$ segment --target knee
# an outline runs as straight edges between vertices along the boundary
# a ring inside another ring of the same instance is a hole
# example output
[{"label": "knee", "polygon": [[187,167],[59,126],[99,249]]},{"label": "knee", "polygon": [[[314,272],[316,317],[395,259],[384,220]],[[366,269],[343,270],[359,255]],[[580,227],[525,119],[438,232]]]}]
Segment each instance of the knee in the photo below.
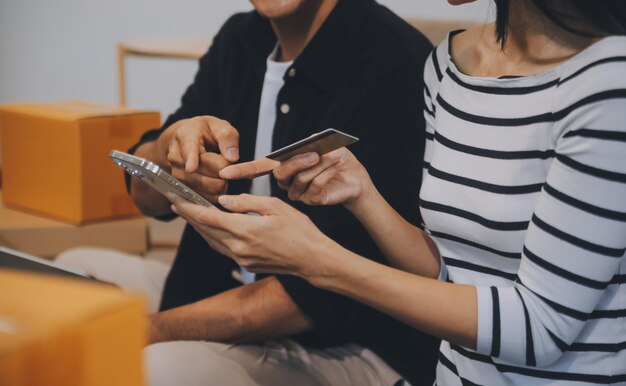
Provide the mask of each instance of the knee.
[{"label": "knee", "polygon": [[198,360],[196,359],[188,359],[186,355],[180,351],[189,351],[189,349],[185,350],[181,350],[180,346],[187,343],[177,342],[169,342],[150,345],[144,349],[144,354],[148,386],[162,386],[182,384],[191,385],[201,384],[198,382],[191,383],[188,379],[194,371],[190,371],[192,366],[187,360]]},{"label": "knee", "polygon": [[161,386],[184,385],[190,386],[225,385],[250,385],[251,379],[243,367],[235,361],[223,355],[227,346],[218,343],[198,342],[165,342],[151,345],[144,349],[144,355],[149,386]]},{"label": "knee", "polygon": [[79,269],[83,268],[86,259],[88,258],[96,252],[100,252],[100,250],[92,248],[72,248],[62,252],[54,259],[55,263],[65,266],[65,267]]}]

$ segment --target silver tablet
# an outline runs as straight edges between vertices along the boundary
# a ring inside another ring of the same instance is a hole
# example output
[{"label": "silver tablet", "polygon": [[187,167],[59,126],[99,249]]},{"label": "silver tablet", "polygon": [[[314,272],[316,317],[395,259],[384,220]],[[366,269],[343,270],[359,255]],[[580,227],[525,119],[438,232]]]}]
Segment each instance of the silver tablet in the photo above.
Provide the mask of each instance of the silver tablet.
[{"label": "silver tablet", "polygon": [[208,207],[213,206],[210,202],[172,176],[154,163],[145,159],[113,149],[109,154],[113,162],[132,176],[141,180],[162,194],[173,193],[194,203]]},{"label": "silver tablet", "polygon": [[63,266],[62,264],[54,262],[15,250],[0,246],[0,268],[14,269],[38,273],[50,274],[67,277],[89,280],[107,284],[112,284],[107,282],[101,281],[89,275],[82,271]]}]

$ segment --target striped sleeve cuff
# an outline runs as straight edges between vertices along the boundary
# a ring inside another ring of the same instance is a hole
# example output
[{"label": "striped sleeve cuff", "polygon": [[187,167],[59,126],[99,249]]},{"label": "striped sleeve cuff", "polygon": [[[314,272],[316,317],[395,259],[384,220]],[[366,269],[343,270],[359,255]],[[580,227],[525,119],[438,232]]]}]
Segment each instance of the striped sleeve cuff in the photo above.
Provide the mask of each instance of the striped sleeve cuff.
[{"label": "striped sleeve cuff", "polygon": [[477,295],[478,317],[477,345],[476,350],[479,353],[486,355],[491,355],[493,343],[493,339],[494,300],[492,287],[476,287]]}]

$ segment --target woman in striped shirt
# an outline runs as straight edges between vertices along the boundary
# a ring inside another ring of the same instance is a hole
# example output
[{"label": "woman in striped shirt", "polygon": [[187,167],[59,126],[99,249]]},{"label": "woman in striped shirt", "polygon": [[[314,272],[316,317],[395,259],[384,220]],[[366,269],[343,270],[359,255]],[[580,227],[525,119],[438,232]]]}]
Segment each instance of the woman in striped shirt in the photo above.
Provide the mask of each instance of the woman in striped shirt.
[{"label": "woman in striped shirt", "polygon": [[[258,212],[261,216],[244,216],[198,207],[176,198],[174,208],[197,228],[213,248],[228,255],[250,271],[295,274],[317,286],[355,298],[442,339],[436,383],[450,385],[626,384],[626,105],[626,5],[621,1],[497,0],[497,23],[463,32],[455,32],[434,51],[425,69],[426,122],[428,131],[420,205],[425,230],[411,226],[385,202],[358,161],[345,148],[323,156],[298,156],[274,169],[274,176],[291,197],[312,205],[342,204],[359,219],[397,270],[359,257],[328,239],[295,209],[274,199],[248,196],[222,196],[221,205],[235,212]],[[223,178],[243,177],[260,165],[254,164],[230,166],[221,172]]]}]

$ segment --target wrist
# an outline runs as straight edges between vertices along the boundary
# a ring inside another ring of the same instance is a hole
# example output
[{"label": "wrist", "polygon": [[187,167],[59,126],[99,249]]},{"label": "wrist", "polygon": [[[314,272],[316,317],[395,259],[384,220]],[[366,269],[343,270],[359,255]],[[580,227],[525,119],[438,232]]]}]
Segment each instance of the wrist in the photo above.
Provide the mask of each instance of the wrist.
[{"label": "wrist", "polygon": [[316,287],[326,290],[341,293],[342,288],[360,264],[359,257],[353,253],[338,244],[333,242],[334,245],[323,246],[318,252],[320,255],[315,274],[304,277],[307,281]]},{"label": "wrist", "polygon": [[159,313],[149,314],[147,318],[147,345],[169,341],[165,335],[162,330],[161,325],[161,319]]},{"label": "wrist", "polygon": [[307,259],[313,263],[310,268],[298,275],[313,285],[320,288],[328,288],[333,281],[337,279],[339,271],[339,267],[348,251],[332,239],[325,237],[326,238],[315,243],[311,252],[312,256]]},{"label": "wrist", "polygon": [[368,207],[371,207],[377,192],[376,189],[368,175],[368,178],[365,178],[359,193],[355,198],[344,203],[344,207],[349,211],[356,217],[359,218],[361,214],[363,214]]}]

